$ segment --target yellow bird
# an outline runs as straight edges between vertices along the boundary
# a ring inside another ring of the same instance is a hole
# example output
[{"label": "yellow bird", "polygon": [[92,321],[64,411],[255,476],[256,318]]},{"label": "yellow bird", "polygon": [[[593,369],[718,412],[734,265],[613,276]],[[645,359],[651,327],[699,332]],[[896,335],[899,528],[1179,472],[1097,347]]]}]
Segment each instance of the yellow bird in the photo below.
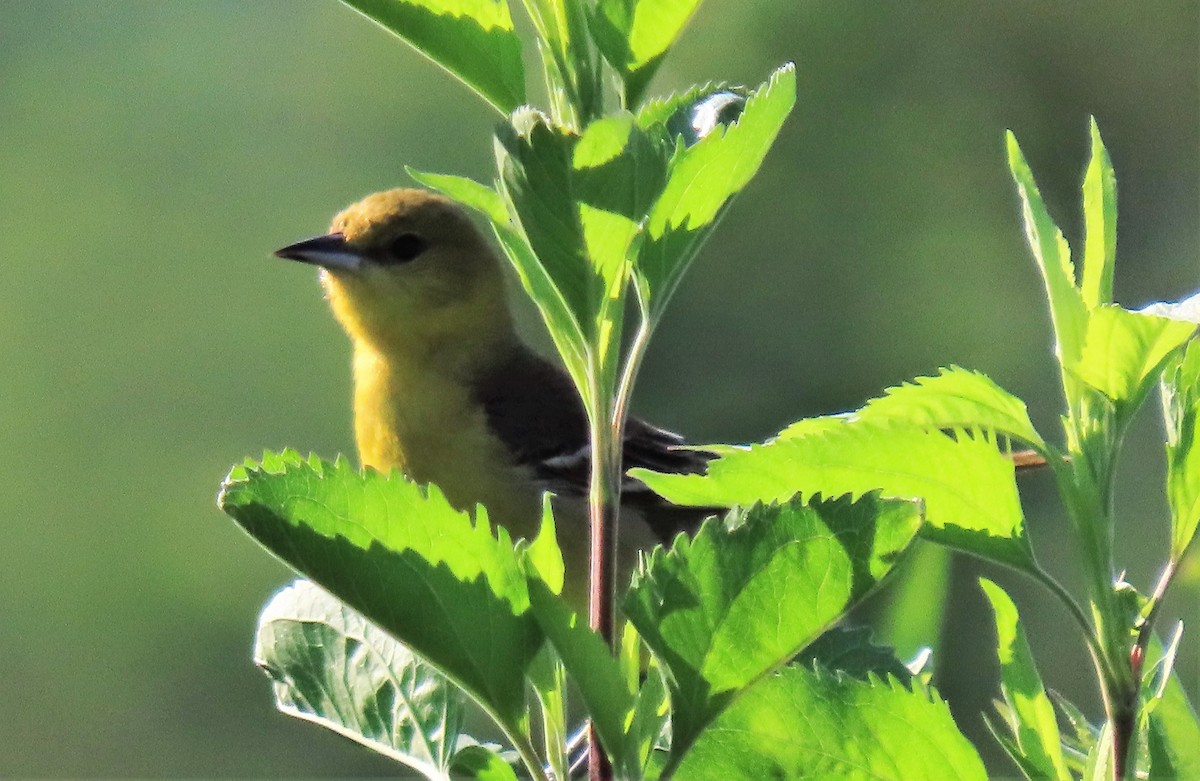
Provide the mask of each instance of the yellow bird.
[{"label": "yellow bird", "polygon": [[[586,578],[588,537],[584,508],[590,464],[587,421],[577,391],[566,373],[528,349],[517,336],[506,300],[503,263],[456,203],[421,189],[396,189],[371,195],[336,214],[328,234],[283,247],[275,256],[317,265],[330,307],[353,343],[355,434],[362,465],[386,471],[397,467],[415,482],[437,484],[453,506],[469,512],[482,503],[493,522],[506,527],[516,537],[532,537],[540,520],[541,495],[547,490],[557,495],[556,512],[559,539],[567,564],[569,591],[577,591]],[[627,570],[633,552],[692,528],[708,511],[672,506],[654,496],[643,484],[626,476],[621,529],[623,567]],[[682,438],[636,419],[629,419],[623,444],[624,468],[643,467],[672,472],[701,472],[711,454],[678,448]]]}]

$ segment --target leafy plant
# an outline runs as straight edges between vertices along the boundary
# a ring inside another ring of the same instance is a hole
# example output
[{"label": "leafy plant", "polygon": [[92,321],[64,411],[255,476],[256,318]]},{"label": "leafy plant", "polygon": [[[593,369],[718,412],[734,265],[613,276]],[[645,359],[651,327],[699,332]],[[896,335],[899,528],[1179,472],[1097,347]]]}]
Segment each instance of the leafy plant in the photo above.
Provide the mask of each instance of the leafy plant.
[{"label": "leafy plant", "polygon": [[[1028,238],[1050,302],[1066,407],[1063,447],[1052,446],[1033,427],[1022,402],[982,375],[957,368],[895,388],[851,415],[800,421],[767,443],[725,453],[704,475],[638,475],[665,497],[681,503],[770,500],[783,494],[879,490],[890,496],[922,496],[928,507],[925,538],[1025,572],[1058,598],[1086,637],[1105,706],[1105,725],[1064,749],[1050,700],[1038,675],[1013,603],[998,585],[985,581],[983,588],[995,611],[1004,698],[997,706],[1003,725],[992,728],[1016,764],[1030,778],[1071,778],[1070,756],[1082,754],[1086,778],[1131,777],[1135,772],[1174,773],[1197,767],[1196,719],[1177,681],[1169,684],[1176,643],[1161,652],[1154,638],[1155,619],[1178,565],[1195,539],[1200,513],[1200,485],[1193,445],[1200,377],[1200,347],[1195,340],[1199,298],[1130,312],[1111,303],[1116,230],[1116,184],[1109,158],[1093,121],[1091,159],[1083,184],[1085,243],[1079,279],[1065,239],[1049,215],[1014,137],[1008,137],[1009,163],[1020,194]],[[1161,388],[1166,426],[1171,546],[1163,574],[1148,598],[1139,594],[1117,574],[1113,544],[1113,478],[1124,432],[1157,383]],[[1024,526],[1012,461],[1002,457],[1013,440],[1028,446],[1053,470],[1087,578],[1087,609],[1041,567]],[[1172,691],[1172,740],[1155,715],[1167,689]],[[1078,710],[1064,703],[1064,716],[1076,722]],[[1139,744],[1158,748],[1143,756],[1136,750]]]},{"label": "leafy plant", "polygon": [[[983,766],[925,677],[837,621],[894,569],[916,536],[1018,569],[1044,584],[1062,601],[1088,639],[1106,707],[1106,723],[1096,729],[1069,703],[1058,704],[1074,729],[1061,733],[1011,601],[994,583],[983,584],[996,612],[1004,697],[997,737],[1029,777],[1130,776],[1138,763],[1154,772],[1200,768],[1200,728],[1171,669],[1179,634],[1163,649],[1152,630],[1161,600],[1200,523],[1200,456],[1192,455],[1200,376],[1194,303],[1133,313],[1110,303],[1115,237],[1115,181],[1097,131],[1084,188],[1087,237],[1081,281],[1014,141],[1008,145],[1031,243],[1050,298],[1067,407],[1064,446],[1050,445],[1034,428],[1023,403],[982,375],[955,367],[895,388],[852,414],[801,420],[760,446],[720,447],[706,475],[637,474],[674,503],[732,509],[645,558],[621,602],[627,623],[617,632],[615,550],[622,473],[619,448],[628,402],[646,346],[681,278],[730,203],[759,168],[795,103],[795,71],[786,64],[755,89],[701,86],[664,99],[644,100],[653,74],[698,6],[698,0],[522,0],[535,34],[549,106],[528,107],[522,44],[505,0],[344,0],[458,76],[502,115],[494,136],[496,178],[487,184],[452,175],[409,171],[413,178],[481,213],[537,307],[585,406],[591,429],[592,604],[586,622],[562,596],[564,572],[549,501],[535,540],[513,540],[479,508],[473,516],[453,509],[435,487],[287,451],[233,468],[218,502],[253,538],[305,577],[275,596],[261,617],[255,658],[272,679],[280,709],[344,734],[432,778],[568,778],[581,758],[572,715],[581,710],[590,726],[588,764],[592,778],[984,778]],[[1113,577],[1111,475],[1125,427],[1159,381],[1166,410],[1172,545],[1164,577],[1147,599]],[[1089,578],[1086,609],[1040,566],[1027,532],[1017,490],[1011,442],[1025,443],[1055,472]],[[497,743],[464,734],[464,713],[480,708],[498,727]]]}]

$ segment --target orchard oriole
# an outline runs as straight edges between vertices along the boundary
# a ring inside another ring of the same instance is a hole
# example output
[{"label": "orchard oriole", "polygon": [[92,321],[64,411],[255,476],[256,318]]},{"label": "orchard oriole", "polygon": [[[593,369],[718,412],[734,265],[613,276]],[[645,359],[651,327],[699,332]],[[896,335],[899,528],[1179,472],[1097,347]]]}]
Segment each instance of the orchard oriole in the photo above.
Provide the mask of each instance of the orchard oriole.
[{"label": "orchard oriole", "polygon": [[[415,482],[437,484],[452,505],[468,512],[481,503],[493,522],[504,526],[516,537],[533,537],[540,520],[541,495],[548,490],[557,496],[558,537],[566,560],[569,590],[576,592],[587,575],[588,535],[584,508],[591,462],[587,420],[578,394],[567,373],[530,350],[517,336],[508,306],[502,262],[458,205],[441,196],[419,189],[396,189],[371,195],[336,214],[328,234],[289,245],[274,253],[279,257],[317,265],[330,307],[353,343],[355,434],[362,465],[382,470],[400,469]],[[709,510],[671,506],[633,478],[624,477],[622,521],[621,556],[627,569],[632,552],[693,528]],[[664,472],[701,472],[711,454],[682,448],[679,436],[632,417],[625,427],[622,468],[645,467]]]}]

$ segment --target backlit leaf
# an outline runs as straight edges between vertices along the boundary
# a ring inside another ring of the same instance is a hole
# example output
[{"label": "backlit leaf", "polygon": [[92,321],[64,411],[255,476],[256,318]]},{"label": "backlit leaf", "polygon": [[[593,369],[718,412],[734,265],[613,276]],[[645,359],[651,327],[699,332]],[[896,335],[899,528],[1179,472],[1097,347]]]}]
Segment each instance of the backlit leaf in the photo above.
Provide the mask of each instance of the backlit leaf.
[{"label": "backlit leaf", "polygon": [[980,584],[993,609],[998,639],[997,645],[1001,672],[1001,689],[1013,721],[1008,724],[1015,743],[1013,748],[1024,761],[1022,766],[1037,773],[1033,777],[1071,781],[1062,752],[1059,731],[1053,706],[1045,691],[1013,602],[999,586],[986,579],[981,579]]},{"label": "backlit leaf", "polygon": [[1070,249],[1061,232],[1047,211],[1031,171],[1013,135],[1010,131],[1007,136],[1009,165],[1021,199],[1028,243],[1041,272],[1050,304],[1053,324],[1057,340],[1057,354],[1064,365],[1078,360],[1082,348],[1087,320],[1087,308],[1076,284],[1075,269],[1070,257]]},{"label": "backlit leaf", "polygon": [[804,504],[795,500],[779,505],[759,505],[704,524],[694,538],[679,537],[669,551],[656,549],[634,578],[624,606],[626,615],[665,667],[672,692],[672,746],[674,752],[683,752],[701,729],[751,683],[791,659],[885,576],[921,526],[919,505],[867,496],[855,501],[845,498]]},{"label": "backlit leaf", "polygon": [[841,781],[984,781],[987,777],[979,755],[959,731],[945,703],[936,694],[889,679],[859,680],[855,678],[790,666],[756,684],[701,734],[691,751],[686,754],[674,778],[683,781],[739,781],[837,779]]},{"label": "backlit leaf", "polygon": [[1115,261],[1117,214],[1117,196],[1115,176],[1110,158],[1101,138],[1095,118],[1090,121],[1091,155],[1082,188],[1085,230],[1084,256],[1081,285],[1081,293],[1085,304],[1089,309],[1112,302],[1112,284]]},{"label": "backlit leaf", "polygon": [[1066,364],[1066,368],[1082,381],[1108,398],[1121,413],[1129,414],[1137,409],[1159,376],[1165,363],[1196,331],[1196,324],[1127,310],[1111,305],[1103,305],[1093,310],[1088,319],[1082,351],[1078,362]]},{"label": "backlit leaf", "polygon": [[909,383],[887,389],[884,396],[872,400],[856,414],[858,418],[870,421],[893,420],[914,426],[941,429],[985,429],[994,431],[1044,449],[1045,444],[1034,428],[1024,402],[1007,392],[983,374],[957,367],[942,368],[937,376],[917,378]]},{"label": "backlit leaf", "polygon": [[673,475],[631,470],[656,492],[676,503],[698,506],[728,506],[785,500],[796,494],[860,495],[877,490],[890,497],[923,500],[927,525],[923,535],[934,541],[1022,569],[1032,568],[1032,553],[1025,530],[1013,463],[987,434],[962,432],[952,433],[836,417],[802,420],[766,443],[722,451],[703,475]]},{"label": "backlit leaf", "polygon": [[690,146],[679,146],[669,165],[665,187],[650,212],[634,268],[635,279],[654,319],[660,314],[685,271],[733,197],[747,185],[764,160],[796,100],[796,82],[794,66],[789,64],[776,71],[766,83],[750,94],[736,122],[727,126],[718,124],[705,136]]},{"label": "backlit leaf", "polygon": [[410,648],[474,696],[509,729],[516,727],[525,709],[523,673],[543,640],[530,611],[526,579],[507,532],[500,528],[494,536],[481,509],[478,522],[452,508],[436,488],[419,486],[400,476],[353,469],[345,459],[333,464],[287,451],[278,455],[267,453],[260,464],[249,463],[232,469],[219,498],[220,507],[264,547]]},{"label": "backlit leaf", "polygon": [[524,70],[520,44],[505,0],[343,0],[344,3],[398,36],[463,81],[503,114],[509,113],[525,101]]}]

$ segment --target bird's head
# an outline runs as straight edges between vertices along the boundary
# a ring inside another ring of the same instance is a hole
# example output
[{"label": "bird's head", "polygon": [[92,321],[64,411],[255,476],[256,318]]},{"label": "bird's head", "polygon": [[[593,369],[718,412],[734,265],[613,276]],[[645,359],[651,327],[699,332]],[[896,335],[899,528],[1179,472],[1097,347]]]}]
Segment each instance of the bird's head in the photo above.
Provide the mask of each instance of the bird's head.
[{"label": "bird's head", "polygon": [[419,189],[397,189],[372,194],[335,215],[329,233],[276,250],[276,256],[321,266],[321,279],[334,314],[352,338],[383,350],[441,350],[462,345],[462,340],[507,339],[511,331],[500,261],[458,205],[444,197]]}]

